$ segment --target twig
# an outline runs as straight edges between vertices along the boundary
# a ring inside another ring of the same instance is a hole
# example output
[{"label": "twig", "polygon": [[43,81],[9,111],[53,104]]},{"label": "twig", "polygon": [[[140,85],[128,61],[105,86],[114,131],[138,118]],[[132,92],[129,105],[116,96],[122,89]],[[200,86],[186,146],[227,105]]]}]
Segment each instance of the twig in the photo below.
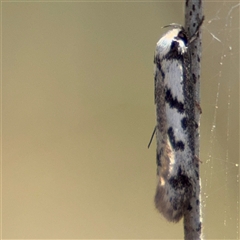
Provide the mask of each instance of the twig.
[{"label": "twig", "polygon": [[[195,170],[198,179],[193,187],[194,191],[191,199],[189,208],[186,212],[184,216],[184,239],[192,239],[196,240],[198,239],[202,239],[202,230],[201,207],[200,184],[199,169],[199,162],[193,159],[194,163]],[[200,30],[197,38],[189,45],[191,57],[191,69],[192,79],[194,83],[194,92],[193,92],[196,103],[200,104],[200,71],[201,49],[201,30]],[[186,0],[185,13],[185,28],[189,36],[193,36],[203,16],[202,11],[202,0]],[[195,136],[193,138],[195,148],[194,149],[195,153],[193,154],[198,157],[199,155],[199,128],[195,129],[191,129],[188,131],[194,131],[188,134]],[[200,112],[196,107],[194,111],[195,116],[195,120],[199,127],[200,117]]]}]

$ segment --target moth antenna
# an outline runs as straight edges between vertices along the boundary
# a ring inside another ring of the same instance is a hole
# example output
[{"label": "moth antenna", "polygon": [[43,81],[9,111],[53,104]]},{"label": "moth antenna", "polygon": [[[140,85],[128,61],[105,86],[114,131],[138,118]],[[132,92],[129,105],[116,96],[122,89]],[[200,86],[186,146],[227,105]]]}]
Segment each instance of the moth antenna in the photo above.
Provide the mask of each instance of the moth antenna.
[{"label": "moth antenna", "polygon": [[171,24],[161,27],[164,28],[171,27],[176,28],[181,28],[182,30],[183,26],[182,25],[175,23],[171,23]]}]

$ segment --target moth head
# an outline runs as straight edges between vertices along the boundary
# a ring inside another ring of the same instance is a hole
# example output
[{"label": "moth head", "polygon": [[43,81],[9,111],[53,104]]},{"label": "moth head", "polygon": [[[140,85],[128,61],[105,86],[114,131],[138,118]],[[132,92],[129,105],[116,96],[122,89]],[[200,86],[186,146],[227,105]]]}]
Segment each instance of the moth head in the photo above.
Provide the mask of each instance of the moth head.
[{"label": "moth head", "polygon": [[160,59],[161,57],[163,58],[169,56],[169,54],[173,57],[177,57],[178,55],[182,55],[187,52],[188,44],[188,36],[184,28],[180,25],[174,23],[166,26],[164,27],[170,27],[174,28],[170,30],[165,34],[160,39],[157,44],[156,53],[160,55]]},{"label": "moth head", "polygon": [[175,49],[179,50],[178,51],[178,53],[183,54],[186,52],[187,52],[188,42],[188,38],[184,31],[182,29],[178,29],[178,33],[174,38],[172,42],[171,48],[174,50]]}]

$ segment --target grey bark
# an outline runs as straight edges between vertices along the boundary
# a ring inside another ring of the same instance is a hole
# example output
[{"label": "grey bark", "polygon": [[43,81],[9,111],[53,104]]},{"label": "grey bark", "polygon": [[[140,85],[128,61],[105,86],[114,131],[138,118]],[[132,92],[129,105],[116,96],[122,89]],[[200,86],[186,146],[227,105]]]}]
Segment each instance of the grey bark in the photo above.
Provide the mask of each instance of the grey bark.
[{"label": "grey bark", "polygon": [[[200,194],[201,188],[201,184],[199,170],[199,165],[200,161],[198,157],[199,155],[199,138],[200,116],[201,112],[200,107],[200,74],[201,66],[200,62],[201,58],[202,43],[201,38],[201,28],[196,39],[189,45],[191,57],[191,70],[192,80],[194,83],[194,92],[193,92],[196,105],[195,109],[193,109],[195,116],[195,120],[198,125],[198,129],[191,129],[188,131],[195,131],[189,134],[194,134],[194,154],[197,158],[193,159],[195,169],[194,169],[199,177],[195,184],[196,184],[194,193],[190,201],[190,206],[189,211],[186,212],[184,216],[184,239],[192,239],[196,240],[198,239],[202,239],[202,229],[201,206],[201,198]],[[186,0],[185,5],[185,29],[188,33],[192,37],[201,21],[203,16],[202,9],[202,0]]]}]

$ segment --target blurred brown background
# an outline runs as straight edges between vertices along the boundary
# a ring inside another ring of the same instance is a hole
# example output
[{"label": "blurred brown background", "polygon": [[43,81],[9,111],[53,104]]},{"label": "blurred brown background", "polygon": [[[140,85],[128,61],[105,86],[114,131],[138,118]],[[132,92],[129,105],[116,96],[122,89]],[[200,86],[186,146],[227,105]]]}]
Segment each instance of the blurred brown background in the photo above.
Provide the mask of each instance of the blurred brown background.
[{"label": "blurred brown background", "polygon": [[[2,234],[2,238],[50,238],[85,238],[176,239],[183,238],[183,223],[175,224],[167,223],[154,208],[153,200],[156,182],[155,140],[148,150],[147,145],[155,124],[155,108],[153,98],[153,55],[156,43],[165,30],[160,27],[173,22],[183,23],[184,6],[182,2],[55,2],[2,2],[2,13]],[[201,88],[203,114],[201,118],[201,166],[204,232],[207,239],[237,238],[239,221],[239,185],[238,181],[239,141],[239,7],[232,8],[238,3],[210,3],[206,2],[203,7],[206,18],[203,28],[203,50]]]}]

